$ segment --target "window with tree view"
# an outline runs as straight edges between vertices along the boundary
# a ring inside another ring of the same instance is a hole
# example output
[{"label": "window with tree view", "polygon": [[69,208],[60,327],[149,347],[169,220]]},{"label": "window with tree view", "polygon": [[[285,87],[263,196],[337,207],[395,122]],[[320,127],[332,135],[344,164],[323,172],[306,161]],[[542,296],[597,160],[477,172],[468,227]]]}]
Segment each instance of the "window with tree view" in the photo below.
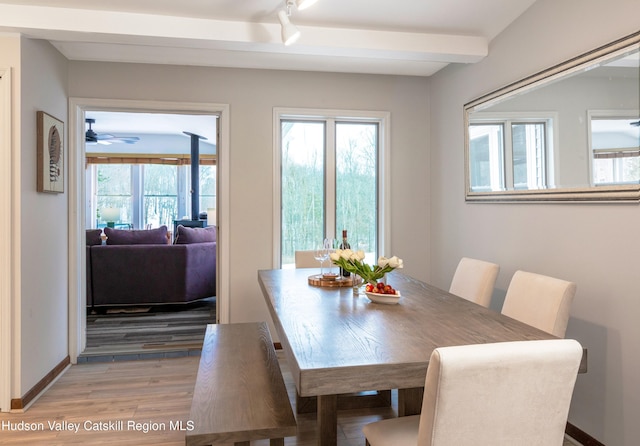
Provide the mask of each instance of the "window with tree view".
[{"label": "window with tree view", "polygon": [[280,262],[283,267],[293,266],[295,250],[313,250],[326,238],[341,237],[343,228],[347,230],[349,243],[353,249],[363,249],[367,254],[369,261],[378,257],[379,226],[378,214],[379,204],[379,145],[380,119],[306,119],[296,118],[280,119],[280,230]]},{"label": "window with tree view", "polygon": [[115,223],[126,225],[132,221],[133,200],[132,187],[132,173],[129,165],[115,164],[105,164],[96,169],[96,183],[95,187],[96,193],[96,227],[103,227],[107,222],[104,211],[108,209],[114,209],[118,210],[119,218]]},{"label": "window with tree view", "polygon": [[177,166],[160,164],[154,165],[142,165],[143,182],[144,186],[143,204],[144,212],[143,217],[145,226],[156,227],[163,225],[172,228],[173,221],[176,217],[176,213],[178,208],[178,183]]}]

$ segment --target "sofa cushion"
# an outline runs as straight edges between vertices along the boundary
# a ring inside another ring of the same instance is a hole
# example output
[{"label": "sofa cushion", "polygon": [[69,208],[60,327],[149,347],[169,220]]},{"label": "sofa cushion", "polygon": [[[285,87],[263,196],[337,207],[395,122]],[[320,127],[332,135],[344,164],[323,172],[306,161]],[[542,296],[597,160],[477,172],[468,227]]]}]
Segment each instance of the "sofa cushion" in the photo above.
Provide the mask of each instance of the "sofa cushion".
[{"label": "sofa cushion", "polygon": [[144,230],[122,230],[105,227],[104,231],[107,238],[106,245],[125,245],[148,244],[167,244],[167,227],[163,225],[156,229]]},{"label": "sofa cushion", "polygon": [[176,245],[164,245],[154,244],[140,245],[92,246],[87,248],[90,252],[92,277],[91,293],[91,305],[98,306],[138,305],[188,302],[206,297],[214,296],[216,292],[216,242]]},{"label": "sofa cushion", "polygon": [[175,244],[186,244],[210,242],[215,242],[217,239],[217,232],[215,226],[210,226],[203,228],[190,228],[178,224]]},{"label": "sofa cushion", "polygon": [[100,245],[102,244],[102,240],[101,236],[102,232],[102,229],[87,229],[86,232],[86,245],[89,246]]}]

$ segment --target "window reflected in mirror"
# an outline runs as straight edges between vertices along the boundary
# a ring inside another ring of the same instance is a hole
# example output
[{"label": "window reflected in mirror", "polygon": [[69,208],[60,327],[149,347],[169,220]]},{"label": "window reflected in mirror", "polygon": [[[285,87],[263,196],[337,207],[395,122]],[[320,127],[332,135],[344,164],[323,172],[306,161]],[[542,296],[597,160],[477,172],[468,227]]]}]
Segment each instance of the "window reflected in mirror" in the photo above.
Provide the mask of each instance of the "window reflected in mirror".
[{"label": "window reflected in mirror", "polygon": [[640,180],[640,120],[636,117],[608,117],[591,114],[590,119],[593,184],[597,186],[601,185],[624,184],[637,184]]},{"label": "window reflected in mirror", "polygon": [[528,116],[514,116],[510,118],[497,119],[479,113],[469,124],[470,185],[472,192],[513,190],[542,189],[553,187],[554,181],[549,179],[553,171],[553,164],[547,160],[552,159],[553,142],[552,141],[553,117],[544,118],[535,114]]},{"label": "window reflected in mirror", "polygon": [[469,147],[471,166],[470,164],[471,191],[495,191],[504,190],[505,186],[504,181],[504,151],[503,124],[488,124],[472,123],[469,127],[470,149]]}]

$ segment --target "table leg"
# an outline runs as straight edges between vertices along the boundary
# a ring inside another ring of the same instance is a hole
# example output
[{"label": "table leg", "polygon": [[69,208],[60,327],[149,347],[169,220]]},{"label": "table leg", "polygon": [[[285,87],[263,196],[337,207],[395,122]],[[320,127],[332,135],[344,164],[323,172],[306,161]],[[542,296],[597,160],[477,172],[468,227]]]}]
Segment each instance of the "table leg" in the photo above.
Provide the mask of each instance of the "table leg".
[{"label": "table leg", "polygon": [[398,389],[398,412],[399,416],[407,416],[419,414],[421,412],[423,395],[424,393],[424,388],[413,388],[409,389]]},{"label": "table leg", "polygon": [[318,407],[317,413],[318,435],[318,446],[337,446],[337,395],[323,395],[318,397],[317,401]]}]

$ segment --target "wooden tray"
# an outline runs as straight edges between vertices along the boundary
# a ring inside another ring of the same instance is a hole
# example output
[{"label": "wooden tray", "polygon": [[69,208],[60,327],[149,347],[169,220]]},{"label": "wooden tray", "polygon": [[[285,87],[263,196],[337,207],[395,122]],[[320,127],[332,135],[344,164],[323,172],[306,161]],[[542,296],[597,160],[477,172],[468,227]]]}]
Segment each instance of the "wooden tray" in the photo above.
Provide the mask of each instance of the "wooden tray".
[{"label": "wooden tray", "polygon": [[[351,276],[347,278],[339,276],[336,278],[326,278],[319,274],[308,276],[308,281],[309,285],[323,287],[349,287],[353,286],[354,282],[353,280],[354,276]],[[359,282],[362,281],[358,277]]]}]

